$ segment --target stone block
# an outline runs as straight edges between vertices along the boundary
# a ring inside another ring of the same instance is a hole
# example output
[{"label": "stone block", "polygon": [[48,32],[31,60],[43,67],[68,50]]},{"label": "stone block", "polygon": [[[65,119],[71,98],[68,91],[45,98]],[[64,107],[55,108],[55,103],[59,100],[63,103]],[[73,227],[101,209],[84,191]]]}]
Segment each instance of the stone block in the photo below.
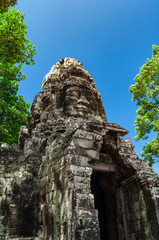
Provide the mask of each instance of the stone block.
[{"label": "stone block", "polygon": [[92,169],[89,167],[82,167],[84,166],[80,167],[82,166],[71,165],[69,169],[72,173],[74,175],[84,177],[90,176],[92,173]]},{"label": "stone block", "polygon": [[66,161],[70,164],[77,165],[75,166],[89,167],[88,161],[90,161],[90,160],[89,158],[85,156],[81,156],[76,154],[77,155],[73,154],[67,154],[69,155],[65,156]]},{"label": "stone block", "polygon": [[87,239],[94,240],[100,240],[99,231],[98,227],[96,230],[96,228],[92,229],[93,228],[88,228],[86,229],[82,229],[78,230],[76,234],[76,238],[74,239],[79,240],[89,240]]},{"label": "stone block", "polygon": [[96,143],[93,141],[81,138],[74,138],[74,141],[75,145],[86,149],[96,149],[97,147]]},{"label": "stone block", "polygon": [[75,176],[74,179],[74,184],[76,189],[90,189],[90,178],[88,177],[84,178],[79,176]]},{"label": "stone block", "polygon": [[90,132],[83,130],[79,129],[75,132],[74,137],[76,137],[81,138],[93,141],[95,140],[95,136],[94,133],[90,133]]},{"label": "stone block", "polygon": [[94,150],[86,150],[85,152],[86,156],[92,159],[100,160],[99,159],[99,152]]},{"label": "stone block", "polygon": [[83,208],[92,209],[94,208],[94,196],[92,194],[88,194],[80,193],[76,192],[78,193],[75,193],[76,206],[79,208]]},{"label": "stone block", "polygon": [[116,170],[116,165],[111,163],[105,163],[97,161],[93,162],[89,162],[91,163],[89,164],[92,169],[96,171],[107,172],[115,172]]}]

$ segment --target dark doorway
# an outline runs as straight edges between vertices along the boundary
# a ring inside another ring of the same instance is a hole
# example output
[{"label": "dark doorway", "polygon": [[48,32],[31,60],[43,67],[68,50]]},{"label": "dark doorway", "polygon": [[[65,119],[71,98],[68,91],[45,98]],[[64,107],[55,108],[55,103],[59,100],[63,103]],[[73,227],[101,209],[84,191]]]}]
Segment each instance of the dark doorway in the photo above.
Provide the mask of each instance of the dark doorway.
[{"label": "dark doorway", "polygon": [[95,205],[95,209],[99,210],[98,211],[98,215],[100,228],[100,234],[101,240],[106,240],[107,238],[107,228],[106,230],[107,225],[106,221],[107,221],[106,215],[105,200],[105,195],[104,191],[101,187],[99,183],[100,177],[101,179],[101,174],[99,172],[95,171],[93,171],[91,178],[91,192],[93,193],[94,197]]},{"label": "dark doorway", "polygon": [[91,191],[94,196],[95,205],[95,209],[99,210],[98,211],[98,216],[100,228],[100,234],[101,240],[111,240],[118,239],[117,236],[116,215],[116,206],[115,193],[115,189],[113,181],[113,174],[111,173],[105,172],[93,171],[91,178]]}]

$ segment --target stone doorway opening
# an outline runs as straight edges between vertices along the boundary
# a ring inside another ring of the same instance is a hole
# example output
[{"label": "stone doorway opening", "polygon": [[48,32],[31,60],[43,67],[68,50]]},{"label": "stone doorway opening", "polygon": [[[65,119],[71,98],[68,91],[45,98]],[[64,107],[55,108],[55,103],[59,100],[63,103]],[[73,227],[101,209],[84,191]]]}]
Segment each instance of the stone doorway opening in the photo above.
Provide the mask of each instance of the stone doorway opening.
[{"label": "stone doorway opening", "polygon": [[93,170],[93,172],[91,176],[91,191],[94,196],[95,209],[99,210],[98,211],[98,215],[100,230],[100,236],[101,240],[111,240],[118,239],[117,234],[116,213],[116,193],[115,188],[113,182],[113,178],[114,174],[106,172],[102,172]]}]

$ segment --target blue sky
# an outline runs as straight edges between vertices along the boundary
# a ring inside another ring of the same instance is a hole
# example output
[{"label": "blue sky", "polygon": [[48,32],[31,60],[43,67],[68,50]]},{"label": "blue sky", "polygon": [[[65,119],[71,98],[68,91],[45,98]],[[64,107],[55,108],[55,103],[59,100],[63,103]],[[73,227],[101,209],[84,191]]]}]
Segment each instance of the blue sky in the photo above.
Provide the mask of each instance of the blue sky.
[{"label": "blue sky", "polygon": [[[41,86],[43,78],[50,69],[58,60],[67,56],[78,59],[89,72],[96,82],[97,90],[100,92],[107,116],[108,122],[116,123],[127,129],[130,133],[125,137],[131,138],[135,146],[135,150],[138,155],[142,150],[144,143],[143,141],[135,142],[132,137],[135,136],[135,130],[133,126],[136,114],[136,107],[135,103],[131,101],[131,95],[128,89],[133,82],[133,78],[139,73],[139,69],[144,63],[147,58],[151,58],[152,44],[159,44],[159,0],[74,0],[19,0],[16,8],[25,13],[25,22],[28,28],[28,32],[27,36],[36,47],[35,66],[23,66],[23,72],[27,75],[26,80],[20,83],[20,88],[19,93],[24,95],[25,100],[31,103],[38,92],[41,91]],[[155,171],[159,173],[159,167],[154,166]]]}]

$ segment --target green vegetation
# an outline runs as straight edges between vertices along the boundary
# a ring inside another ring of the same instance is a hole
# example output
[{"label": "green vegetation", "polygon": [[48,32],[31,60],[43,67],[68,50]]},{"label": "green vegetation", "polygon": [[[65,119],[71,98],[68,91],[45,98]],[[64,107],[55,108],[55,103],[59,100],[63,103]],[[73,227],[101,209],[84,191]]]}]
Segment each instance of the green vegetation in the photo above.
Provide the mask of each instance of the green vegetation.
[{"label": "green vegetation", "polygon": [[149,139],[149,134],[153,132],[156,136],[144,146],[141,154],[151,167],[154,162],[159,162],[159,46],[153,44],[152,51],[152,58],[147,60],[144,65],[140,68],[140,72],[135,78],[135,84],[131,85],[129,89],[132,94],[132,100],[137,102],[136,103],[139,107],[137,110],[137,114],[135,122],[135,127],[137,135],[134,137],[137,141],[140,139]]},{"label": "green vegetation", "polygon": [[19,130],[21,125],[27,125],[26,117],[28,113],[29,105],[23,98],[23,96],[17,95],[18,89],[18,82],[25,79],[25,75],[20,71],[24,63],[30,65],[34,64],[33,57],[35,53],[35,47],[31,45],[30,41],[26,37],[26,30],[27,28],[23,21],[24,19],[24,14],[17,10],[12,8],[4,8],[2,2],[6,2],[6,6],[11,6],[15,5],[16,1],[10,1],[5,0],[0,3],[0,144],[5,142],[9,144],[13,143],[18,141]]},{"label": "green vegetation", "polygon": [[14,6],[17,2],[17,0],[0,0],[0,13],[6,12],[7,11],[9,7]]}]

